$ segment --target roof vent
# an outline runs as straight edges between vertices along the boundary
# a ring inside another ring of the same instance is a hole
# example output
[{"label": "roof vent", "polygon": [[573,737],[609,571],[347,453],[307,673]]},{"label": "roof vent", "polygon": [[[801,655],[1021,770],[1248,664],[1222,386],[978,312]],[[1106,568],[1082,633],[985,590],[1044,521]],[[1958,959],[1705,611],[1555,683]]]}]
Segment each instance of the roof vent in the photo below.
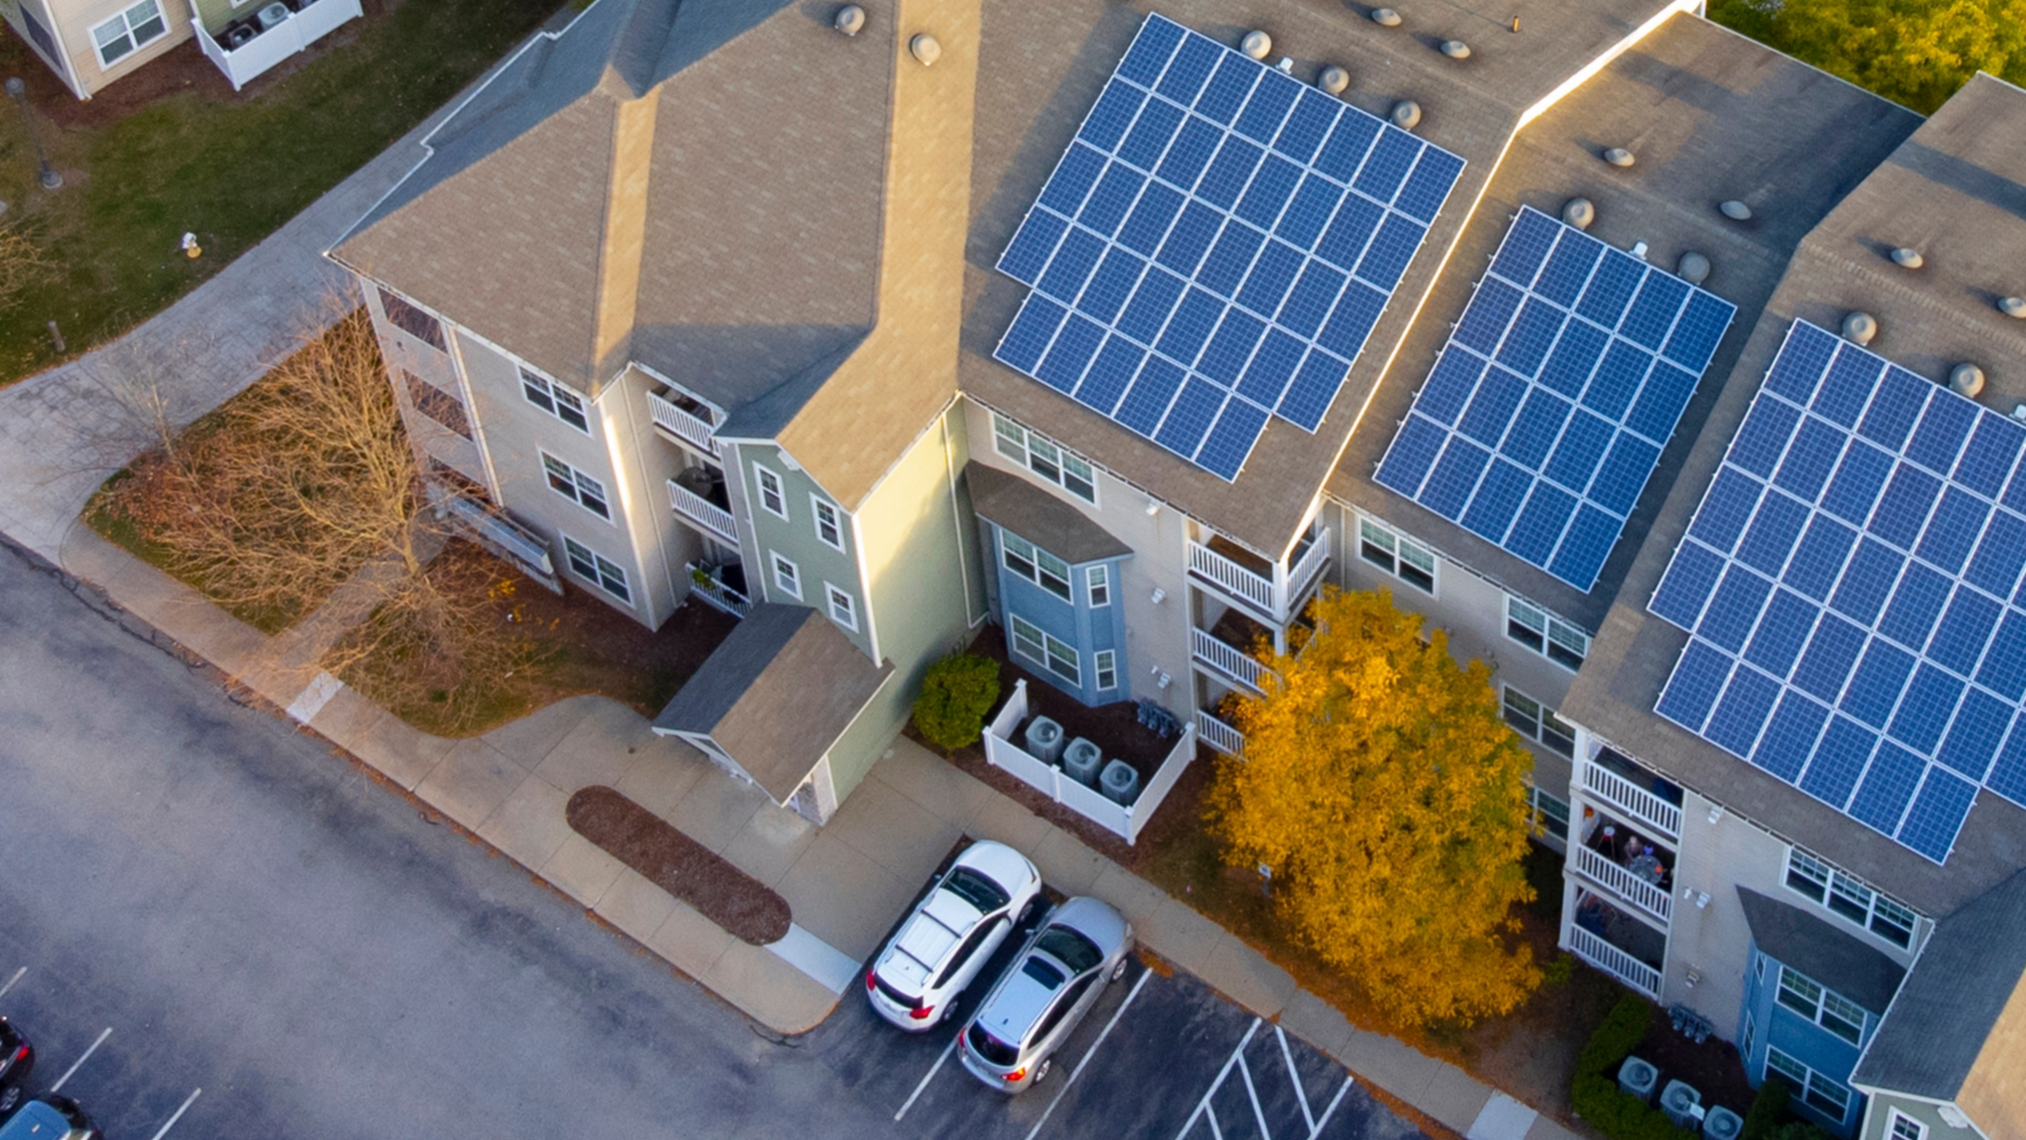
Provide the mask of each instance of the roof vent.
[{"label": "roof vent", "polygon": [[1370,17],[1373,21],[1381,26],[1390,28],[1399,26],[1402,21],[1398,12],[1390,8],[1382,7],[1371,10]]},{"label": "roof vent", "polygon": [[1870,343],[1878,333],[1878,323],[1872,315],[1861,311],[1854,311],[1845,316],[1841,326],[1842,335],[1852,342],[1861,346]]},{"label": "roof vent", "polygon": [[912,37],[909,42],[910,53],[925,66],[932,66],[940,57],[942,51],[939,41],[933,36],[927,33],[921,33]]},{"label": "roof vent", "polygon": [[1976,365],[1967,362],[1958,364],[1951,370],[1948,383],[1951,389],[1961,395],[1973,399],[1983,390],[1985,379],[1983,371]]},{"label": "roof vent", "polygon": [[866,20],[865,10],[856,4],[847,4],[838,9],[833,19],[833,27],[839,32],[849,37],[857,35],[864,27]]},{"label": "roof vent", "polygon": [[1272,50],[1272,39],[1265,31],[1253,30],[1246,33],[1240,44],[1241,51],[1251,58],[1263,61]]},{"label": "roof vent", "polygon": [[1917,251],[1908,247],[1900,247],[1892,250],[1890,256],[1893,261],[1902,267],[1910,269],[1920,269],[1924,263],[1922,255]]},{"label": "roof vent", "polygon": [[1644,261],[1647,257],[1649,247],[1647,242],[1643,240],[1639,240],[1634,243],[1629,252],[1634,256]]},{"label": "roof vent", "polygon": [[1346,69],[1333,65],[1323,69],[1317,80],[1317,86],[1328,94],[1339,95],[1348,88],[1350,77]]},{"label": "roof vent", "polygon": [[1440,51],[1447,57],[1458,60],[1463,60],[1469,58],[1471,51],[1470,47],[1464,42],[1456,40],[1446,40],[1440,46]]},{"label": "roof vent", "polygon": [[1284,74],[1291,75],[1294,68],[1294,61],[1291,57],[1283,56],[1275,66],[1277,70]]},{"label": "roof vent", "polygon": [[1633,166],[1636,160],[1634,155],[1627,149],[1620,147],[1612,147],[1603,152],[1603,160],[1614,167],[1627,168]]},{"label": "roof vent", "polygon": [[2026,318],[2026,298],[2015,296],[2007,296],[1997,301],[1997,308],[2006,315],[2015,318]]},{"label": "roof vent", "polygon": [[1678,263],[1678,276],[1694,285],[1701,285],[1708,277],[1711,271],[1711,264],[1707,257],[1695,251],[1686,251],[1681,256]]},{"label": "roof vent", "polygon": [[1566,202],[1561,215],[1565,223],[1580,230],[1587,230],[1595,220],[1596,212],[1593,203],[1586,198],[1576,197]]},{"label": "roof vent", "polygon": [[1395,103],[1390,114],[1391,121],[1402,129],[1411,130],[1420,122],[1422,112],[1417,102],[1410,100],[1402,100]]},{"label": "roof vent", "polygon": [[1745,221],[1752,218],[1753,212],[1744,202],[1737,200],[1728,200],[1720,203],[1719,210],[1724,216],[1735,221]]}]

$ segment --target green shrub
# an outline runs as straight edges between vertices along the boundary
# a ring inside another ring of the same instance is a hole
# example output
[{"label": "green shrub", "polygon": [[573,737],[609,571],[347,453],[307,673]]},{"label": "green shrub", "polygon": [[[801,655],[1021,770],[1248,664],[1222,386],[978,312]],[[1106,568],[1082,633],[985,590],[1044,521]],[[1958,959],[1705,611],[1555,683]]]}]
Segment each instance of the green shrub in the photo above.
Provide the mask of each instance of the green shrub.
[{"label": "green shrub", "polygon": [[1785,1081],[1777,1077],[1768,1077],[1760,1087],[1745,1117],[1741,1140],[1775,1140],[1782,1121],[1786,1119],[1792,1090]]},{"label": "green shrub", "polygon": [[999,697],[998,663],[981,655],[958,653],[938,661],[927,670],[913,713],[916,728],[929,743],[947,751],[964,748],[980,740],[985,717]]},{"label": "green shrub", "polygon": [[1573,1112],[1610,1140],[1694,1140],[1694,1134],[1675,1127],[1663,1112],[1620,1090],[1616,1083],[1617,1069],[1645,1037],[1649,1029],[1654,1008],[1648,1001],[1626,994],[1605,1017],[1579,1054],[1571,1097]]}]

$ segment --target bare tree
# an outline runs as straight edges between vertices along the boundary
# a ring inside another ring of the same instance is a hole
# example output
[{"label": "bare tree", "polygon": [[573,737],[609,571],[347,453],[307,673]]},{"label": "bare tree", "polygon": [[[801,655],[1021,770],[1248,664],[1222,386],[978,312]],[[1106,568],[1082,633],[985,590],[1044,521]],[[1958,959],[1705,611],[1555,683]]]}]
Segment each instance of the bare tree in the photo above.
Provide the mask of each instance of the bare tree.
[{"label": "bare tree", "polygon": [[[449,484],[427,490],[420,457],[404,427],[365,311],[356,309],[333,323],[239,396],[130,465],[131,478],[109,493],[141,538],[163,551],[169,569],[245,619],[274,630],[316,612],[322,667],[367,688],[428,672],[446,723],[476,712],[483,695],[527,661],[533,649],[509,628],[498,601],[497,572],[472,573],[468,558],[451,567],[431,568],[452,534],[438,507],[444,497],[470,493]],[[141,398],[134,414],[167,425],[166,410]],[[367,692],[385,703],[397,694]]]}]

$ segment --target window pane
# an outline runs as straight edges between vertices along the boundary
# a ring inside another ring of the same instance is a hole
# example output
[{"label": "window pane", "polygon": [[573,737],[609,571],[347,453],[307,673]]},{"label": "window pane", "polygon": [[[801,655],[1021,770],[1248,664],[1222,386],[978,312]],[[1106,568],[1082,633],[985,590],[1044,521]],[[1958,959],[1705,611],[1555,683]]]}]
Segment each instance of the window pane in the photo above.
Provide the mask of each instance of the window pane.
[{"label": "window pane", "polygon": [[1552,712],[1543,710],[1541,741],[1555,751],[1565,756],[1573,756],[1575,741],[1574,729]]},{"label": "window pane", "polygon": [[1515,598],[1508,598],[1508,616],[1511,623],[1534,632],[1538,635],[1544,633],[1547,627],[1547,619],[1545,613],[1532,605]]},{"label": "window pane", "polygon": [[1116,663],[1115,651],[1105,650],[1095,653],[1094,664],[1096,671],[1096,685],[1099,690],[1112,690],[1117,688]]},{"label": "window pane", "polygon": [[1825,868],[1809,854],[1797,848],[1791,850],[1786,883],[1789,888],[1817,902],[1821,902],[1825,896],[1828,874]]},{"label": "window pane", "polygon": [[1044,550],[1036,549],[1038,563],[1044,572],[1055,575],[1066,580],[1069,576],[1069,566],[1064,560]]},{"label": "window pane", "polygon": [[1363,542],[1370,545],[1387,554],[1391,554],[1395,548],[1395,540],[1393,534],[1370,522],[1360,520],[1360,535]]},{"label": "window pane", "polygon": [[1089,605],[1094,608],[1109,606],[1109,582],[1108,567],[1101,565],[1089,567],[1087,571],[1088,581]]},{"label": "window pane", "polygon": [[1901,947],[1910,946],[1916,916],[1907,908],[1881,896],[1876,900],[1870,926],[1875,933]]},{"label": "window pane", "polygon": [[1063,487],[1084,500],[1095,503],[1094,473],[1090,464],[1078,456],[1065,452],[1063,456]]},{"label": "window pane", "polygon": [[1580,669],[1586,657],[1586,650],[1578,652],[1562,641],[1551,639],[1548,644],[1546,654],[1550,659],[1572,671]]},{"label": "window pane", "polygon": [[1870,911],[1870,893],[1866,888],[1857,887],[1838,875],[1831,889],[1827,903],[1830,909],[1860,925],[1864,925],[1868,922]]},{"label": "window pane", "polygon": [[1865,1018],[1864,1011],[1853,1003],[1832,992],[1824,994],[1820,1025],[1853,1044],[1860,1044]]},{"label": "window pane", "polygon": [[1508,688],[1504,692],[1505,719],[1518,731],[1531,738],[1538,737],[1540,707],[1536,702],[1515,690]]},{"label": "window pane", "polygon": [[1025,434],[1023,429],[995,413],[993,417],[996,449],[1003,455],[1024,463],[1026,459]]},{"label": "window pane", "polygon": [[1810,1072],[1806,1067],[1777,1049],[1769,1047],[1767,1058],[1768,1067],[1798,1087],[1805,1086]]},{"label": "window pane", "polygon": [[1052,670],[1074,684],[1080,684],[1080,665],[1077,653],[1073,648],[1052,636],[1045,636],[1048,664]]}]

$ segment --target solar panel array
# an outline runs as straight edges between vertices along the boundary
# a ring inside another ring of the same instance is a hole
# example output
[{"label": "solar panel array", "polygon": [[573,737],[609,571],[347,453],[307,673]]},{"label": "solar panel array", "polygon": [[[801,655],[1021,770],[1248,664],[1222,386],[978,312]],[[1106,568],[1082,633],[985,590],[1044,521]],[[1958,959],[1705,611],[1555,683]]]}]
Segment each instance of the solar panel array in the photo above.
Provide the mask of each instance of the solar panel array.
[{"label": "solar panel array", "polygon": [[1462,159],[1157,14],[1146,20],[997,266],[1032,289],[994,353],[996,358],[1227,480],[1234,480],[1273,413],[1314,433],[1464,164]]},{"label": "solar panel array", "polygon": [[1583,591],[1590,591],[1735,310],[1731,304],[1529,207],[1518,215],[1377,470],[1376,481]]},{"label": "solar panel array", "polygon": [[2026,807],[2026,593],[2017,590],[2026,560],[2026,467],[2015,468],[2026,441],[2026,428],[1806,322],[1794,323],[1650,604],[1652,612],[1692,634],[1658,703],[1659,714],[1938,863],[1944,862],[1981,786]]}]

